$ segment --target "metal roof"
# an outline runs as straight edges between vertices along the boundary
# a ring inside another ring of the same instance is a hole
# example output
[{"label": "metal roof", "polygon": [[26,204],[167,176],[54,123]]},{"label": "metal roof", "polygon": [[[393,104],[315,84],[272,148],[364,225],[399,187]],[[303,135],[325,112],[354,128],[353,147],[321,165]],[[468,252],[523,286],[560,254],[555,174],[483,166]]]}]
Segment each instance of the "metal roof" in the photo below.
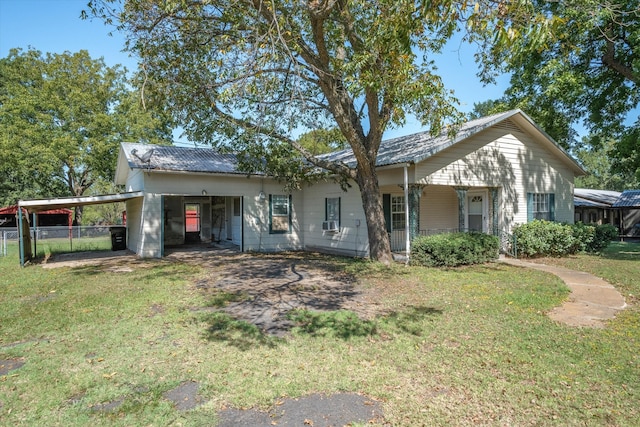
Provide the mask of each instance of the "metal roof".
[{"label": "metal roof", "polygon": [[66,208],[89,205],[102,204],[125,201],[131,199],[145,196],[143,192],[130,192],[129,193],[89,196],[71,197],[48,199],[20,200],[18,204],[20,208],[25,208],[30,212],[38,212],[60,208]]},{"label": "metal roof", "polygon": [[210,148],[198,148],[131,143],[122,142],[121,146],[130,169],[144,169],[150,171],[161,171],[228,174],[247,174],[237,169],[237,157],[233,154],[219,153]]},{"label": "metal roof", "polygon": [[574,188],[574,196],[611,207],[618,199],[621,194],[619,191],[604,190],[586,189],[580,188]]},{"label": "metal roof", "polygon": [[[449,133],[451,129],[446,129],[438,135],[434,136],[428,131],[382,141],[378,154],[376,166],[382,166],[406,163],[418,163],[453,145],[469,138],[497,124],[518,116],[523,118],[525,122],[551,144],[553,148],[571,164],[573,168],[581,174],[585,173],[581,166],[568,154],[547,134],[541,129],[521,110],[516,109],[470,121],[462,125],[453,137]],[[341,151],[318,156],[326,160],[342,162],[351,167],[355,167],[356,161],[353,151],[349,148]]]},{"label": "metal roof", "polygon": [[576,196],[575,195],[573,199],[574,201],[574,206],[577,207],[584,207],[605,208],[611,208],[611,205],[609,204],[595,202],[591,200],[586,199]]},{"label": "metal roof", "polygon": [[613,207],[620,208],[640,208],[640,190],[624,190],[618,199],[613,205]]}]

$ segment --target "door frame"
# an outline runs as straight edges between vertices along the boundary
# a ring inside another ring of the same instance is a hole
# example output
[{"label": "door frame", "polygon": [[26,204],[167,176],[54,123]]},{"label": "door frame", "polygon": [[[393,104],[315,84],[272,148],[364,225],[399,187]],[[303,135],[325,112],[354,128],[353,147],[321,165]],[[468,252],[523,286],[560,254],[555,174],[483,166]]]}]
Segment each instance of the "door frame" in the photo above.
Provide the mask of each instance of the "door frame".
[{"label": "door frame", "polygon": [[489,220],[488,222],[489,212],[489,204],[488,189],[483,189],[481,190],[469,190],[466,195],[465,206],[465,228],[469,231],[469,198],[476,196],[482,196],[482,232],[487,234],[489,227],[488,228]]}]

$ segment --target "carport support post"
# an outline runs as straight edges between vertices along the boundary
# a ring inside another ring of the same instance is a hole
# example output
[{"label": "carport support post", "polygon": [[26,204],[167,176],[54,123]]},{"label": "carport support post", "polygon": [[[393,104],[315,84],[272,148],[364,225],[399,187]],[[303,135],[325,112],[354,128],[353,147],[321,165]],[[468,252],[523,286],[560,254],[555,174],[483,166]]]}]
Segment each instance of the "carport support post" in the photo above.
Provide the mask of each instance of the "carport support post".
[{"label": "carport support post", "polygon": [[21,267],[24,267],[25,261],[24,243],[23,236],[23,224],[22,211],[20,206],[18,204],[18,235],[19,245],[20,259],[20,263]]},{"label": "carport support post", "polygon": [[34,259],[38,258],[37,257],[37,236],[38,232],[37,227],[37,214],[33,211],[32,218],[33,216],[33,220],[34,240]]}]

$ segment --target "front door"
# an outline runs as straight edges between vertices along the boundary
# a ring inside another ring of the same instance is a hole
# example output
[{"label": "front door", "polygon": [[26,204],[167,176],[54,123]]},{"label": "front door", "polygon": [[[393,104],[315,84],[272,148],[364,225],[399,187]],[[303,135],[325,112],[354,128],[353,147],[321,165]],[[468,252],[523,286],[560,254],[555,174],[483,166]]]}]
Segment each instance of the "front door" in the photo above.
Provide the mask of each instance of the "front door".
[{"label": "front door", "polygon": [[475,193],[469,192],[467,195],[467,223],[466,223],[468,231],[472,231],[487,232],[487,224],[486,220],[487,216],[487,197],[486,193],[480,192]]}]

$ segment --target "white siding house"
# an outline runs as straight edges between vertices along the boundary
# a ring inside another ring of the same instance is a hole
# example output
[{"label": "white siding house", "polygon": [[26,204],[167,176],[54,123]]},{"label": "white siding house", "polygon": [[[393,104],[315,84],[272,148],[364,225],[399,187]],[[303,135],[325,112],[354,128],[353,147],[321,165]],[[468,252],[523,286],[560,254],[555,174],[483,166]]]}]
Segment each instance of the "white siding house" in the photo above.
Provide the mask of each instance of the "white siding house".
[{"label": "white siding house", "polygon": [[[345,192],[336,183],[324,182],[314,184],[292,193],[286,192],[281,184],[266,176],[245,174],[237,170],[235,156],[204,149],[122,143],[120,149],[115,183],[124,184],[128,192],[141,191],[145,197],[127,202],[128,247],[143,257],[162,257],[166,246],[186,244],[192,242],[231,242],[244,251],[316,250],[356,256],[367,256],[369,251],[367,229],[359,191],[355,183]],[[452,139],[447,132],[435,137],[426,132],[383,141],[378,156],[378,174],[387,231],[391,234],[393,250],[403,249],[405,237],[451,230],[476,230],[491,233],[510,230],[516,224],[540,218],[573,223],[573,177],[584,174],[584,170],[525,114],[518,109],[508,112],[468,122],[459,129]],[[322,156],[354,167],[355,160],[351,149]]]}]

